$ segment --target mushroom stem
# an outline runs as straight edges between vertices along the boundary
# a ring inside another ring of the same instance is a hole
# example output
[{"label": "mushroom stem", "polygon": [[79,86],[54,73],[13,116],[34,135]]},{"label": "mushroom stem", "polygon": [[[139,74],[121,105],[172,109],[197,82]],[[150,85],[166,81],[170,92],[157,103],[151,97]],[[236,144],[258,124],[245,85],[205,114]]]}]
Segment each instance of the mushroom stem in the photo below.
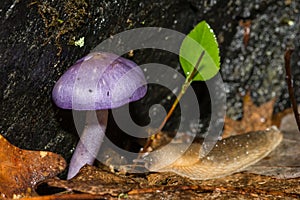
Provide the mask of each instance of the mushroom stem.
[{"label": "mushroom stem", "polygon": [[82,167],[86,164],[92,165],[96,157],[104,138],[107,124],[108,110],[98,110],[96,111],[87,111],[86,116],[86,120],[84,129],[73,155],[70,163],[68,172],[67,179],[70,179],[76,175],[80,169]]}]

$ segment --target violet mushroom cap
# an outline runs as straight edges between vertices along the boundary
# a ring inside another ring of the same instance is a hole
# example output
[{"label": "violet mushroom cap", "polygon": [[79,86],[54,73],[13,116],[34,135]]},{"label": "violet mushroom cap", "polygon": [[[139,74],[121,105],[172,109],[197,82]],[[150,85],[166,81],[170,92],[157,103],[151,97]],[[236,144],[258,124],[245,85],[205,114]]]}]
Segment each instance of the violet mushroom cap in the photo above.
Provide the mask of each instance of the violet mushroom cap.
[{"label": "violet mushroom cap", "polygon": [[62,75],[55,85],[52,92],[52,97],[55,104],[59,107],[65,109],[82,110],[86,110],[86,122],[84,130],[81,136],[71,160],[68,175],[68,179],[72,178],[84,164],[93,164],[96,156],[99,150],[104,137],[107,123],[108,114],[107,109],[111,109],[116,108],[133,101],[141,99],[147,92],[146,80],[142,71],[135,63],[112,53],[100,52],[93,52],[79,60]]},{"label": "violet mushroom cap", "polygon": [[[121,57],[112,53],[100,52],[93,52],[84,57],[79,60],[64,73],[56,83],[52,92],[52,97],[55,104],[59,107],[64,109],[83,110],[96,110],[117,108],[123,105],[140,99],[145,96],[147,91],[146,80],[142,71],[137,64],[127,59]],[[118,80],[123,77],[122,82]]]}]

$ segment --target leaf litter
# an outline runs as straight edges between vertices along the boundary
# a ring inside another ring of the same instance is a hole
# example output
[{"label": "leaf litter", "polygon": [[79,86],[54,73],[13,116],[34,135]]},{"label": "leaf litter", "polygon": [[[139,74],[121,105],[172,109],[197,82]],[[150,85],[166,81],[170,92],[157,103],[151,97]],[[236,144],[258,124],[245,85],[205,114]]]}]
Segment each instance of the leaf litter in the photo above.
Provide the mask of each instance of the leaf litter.
[{"label": "leaf litter", "polygon": [[271,126],[273,124],[272,121],[273,110],[274,104],[276,99],[275,98],[259,106],[255,105],[251,98],[250,92],[248,91],[244,97],[243,102],[243,118],[240,120],[234,120],[227,116],[226,115],[224,127],[223,138],[230,137],[228,136],[243,134],[252,131],[264,130]]},{"label": "leaf litter", "polygon": [[0,135],[0,198],[15,198],[24,196],[28,195],[32,195],[34,187],[37,183],[45,179],[55,176],[61,172],[65,169],[66,165],[64,158],[57,154],[50,152],[42,151],[38,151],[24,150],[10,144],[4,137]]},{"label": "leaf litter", "polygon": [[[297,164],[300,160],[300,149],[296,147],[299,142],[298,136],[298,132],[281,129],[284,135],[283,140],[279,146],[265,158],[244,170],[251,173],[237,173],[224,177],[208,180],[192,180],[186,177],[183,177],[170,172],[135,174],[128,174],[124,175],[111,172],[104,167],[100,168],[86,165],[81,170],[77,176],[70,180],[63,180],[56,178],[46,179],[44,176],[44,181],[40,182],[35,189],[39,192],[40,188],[47,186],[48,189],[55,188],[60,188],[64,190],[56,195],[40,196],[31,199],[90,199],[111,198],[115,199],[126,198],[135,199],[164,198],[166,197],[174,199],[187,198],[208,198],[213,197],[222,199],[233,198],[254,198],[258,197],[265,198],[277,198],[282,196],[296,198],[300,198],[299,177],[299,168]],[[259,110],[268,109],[268,113],[272,112],[274,101],[265,103],[266,106],[260,106],[256,110],[249,99],[248,106],[253,108],[244,108],[244,114]],[[260,126],[262,129],[272,123],[272,115],[269,114],[266,118],[266,124]],[[256,119],[254,116],[262,117],[254,114],[248,119],[254,119],[247,122],[253,127]],[[252,129],[245,126],[245,130]],[[272,177],[281,178],[276,180]],[[244,126],[248,123],[243,122]]]}]

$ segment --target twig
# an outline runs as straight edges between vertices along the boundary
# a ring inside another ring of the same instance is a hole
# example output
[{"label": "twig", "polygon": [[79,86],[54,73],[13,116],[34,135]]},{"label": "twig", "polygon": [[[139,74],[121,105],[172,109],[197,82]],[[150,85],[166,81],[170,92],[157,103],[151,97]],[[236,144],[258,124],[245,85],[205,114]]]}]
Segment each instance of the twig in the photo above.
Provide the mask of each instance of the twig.
[{"label": "twig", "polygon": [[299,133],[300,131],[300,119],[297,107],[297,103],[295,97],[292,83],[291,72],[290,59],[291,61],[291,54],[293,53],[294,49],[290,47],[288,47],[285,52],[284,57],[285,64],[286,76],[286,81],[288,88],[289,95],[292,106],[292,107],[296,121],[298,127]]}]

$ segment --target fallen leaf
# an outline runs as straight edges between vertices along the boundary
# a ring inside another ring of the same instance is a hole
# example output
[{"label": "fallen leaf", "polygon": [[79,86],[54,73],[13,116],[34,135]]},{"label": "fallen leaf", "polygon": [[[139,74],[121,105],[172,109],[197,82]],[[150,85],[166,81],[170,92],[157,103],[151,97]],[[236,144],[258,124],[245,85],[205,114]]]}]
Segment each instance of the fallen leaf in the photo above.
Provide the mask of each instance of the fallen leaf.
[{"label": "fallen leaf", "polygon": [[0,135],[0,197],[5,198],[21,197],[31,192],[36,183],[50,177],[54,177],[65,169],[66,165],[64,158],[57,154],[50,152],[42,151],[38,151],[24,150],[10,144],[4,137]]},{"label": "fallen leaf", "polygon": [[52,178],[54,179],[48,179],[40,183],[42,185],[46,184],[50,187],[61,188],[65,189],[69,191],[92,194],[93,195],[106,195],[117,196],[121,194],[129,191],[138,185],[135,181],[127,177],[120,175],[115,174],[90,165],[86,165],[81,168],[77,175],[73,178],[69,180],[63,180]]},{"label": "fallen leaf", "polygon": [[257,131],[266,129],[272,125],[272,121],[273,109],[275,101],[275,98],[259,106],[256,106],[253,102],[250,95],[249,91],[245,96],[243,102],[243,116],[242,120],[237,121],[232,119],[227,116],[225,118],[223,137],[224,138],[228,137],[232,135],[237,135],[252,131]]},{"label": "fallen leaf", "polygon": [[[283,118],[286,118],[284,117],[292,113],[293,114],[292,108],[288,108],[280,112],[274,114],[272,118],[272,125],[274,125],[278,127],[280,127],[282,123]],[[293,117],[294,119],[294,116]]]}]

